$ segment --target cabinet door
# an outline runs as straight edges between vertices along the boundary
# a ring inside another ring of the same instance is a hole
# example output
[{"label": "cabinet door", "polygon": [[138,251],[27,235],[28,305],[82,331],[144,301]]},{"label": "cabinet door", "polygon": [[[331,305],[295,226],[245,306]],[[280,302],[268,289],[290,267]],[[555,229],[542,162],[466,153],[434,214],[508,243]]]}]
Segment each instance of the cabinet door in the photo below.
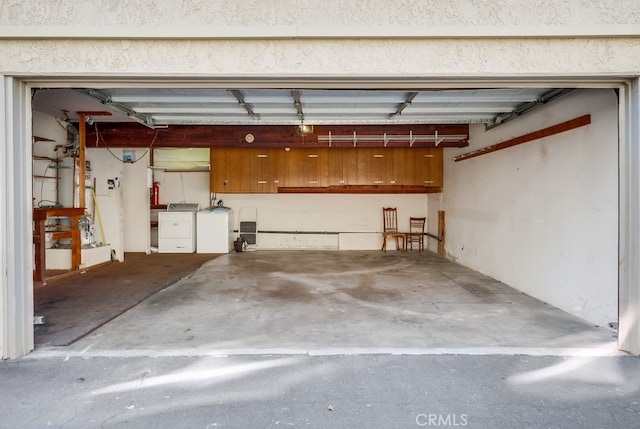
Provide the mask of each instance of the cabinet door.
[{"label": "cabinet door", "polygon": [[275,185],[270,177],[275,169],[275,157],[270,149],[254,149],[228,148],[212,150],[211,166],[212,164],[211,185],[212,192],[227,193],[264,193],[275,192]]},{"label": "cabinet door", "polygon": [[219,193],[226,192],[225,188],[226,180],[226,150],[223,148],[212,148],[210,151],[210,163],[211,167],[210,178],[210,192]]},{"label": "cabinet door", "polygon": [[372,181],[372,160],[373,150],[368,148],[360,148],[354,149],[356,152],[357,166],[356,170],[357,174],[356,185],[370,185]]},{"label": "cabinet door", "polygon": [[299,149],[293,148],[287,151],[278,152],[277,159],[277,179],[279,187],[299,187],[299,163],[298,161],[300,157]]},{"label": "cabinet door", "polygon": [[277,193],[277,187],[286,187],[290,186],[288,179],[288,171],[289,155],[290,151],[282,150],[276,150],[275,155],[275,171],[272,177]]},{"label": "cabinet door", "polygon": [[359,171],[359,166],[358,151],[354,148],[343,148],[335,150],[340,150],[342,153],[342,185],[358,185],[360,176]]},{"label": "cabinet door", "polygon": [[414,180],[414,156],[411,148],[394,148],[393,165],[393,178],[392,180],[394,185],[412,185]]},{"label": "cabinet door", "polygon": [[225,181],[226,179],[225,192],[232,193],[246,193],[251,192],[251,183],[255,178],[253,177],[254,173],[250,167],[250,163],[248,162],[251,158],[249,152],[253,149],[246,149],[228,148],[226,151]]},{"label": "cabinet door", "polygon": [[251,181],[250,186],[251,192],[256,193],[268,193],[277,191],[271,175],[275,175],[276,165],[276,155],[274,151],[270,149],[251,149],[247,159],[251,172],[249,176]]},{"label": "cabinet door", "polygon": [[393,160],[394,158],[392,149],[382,148],[359,148],[354,150],[356,153],[357,164],[356,171],[357,169],[356,183],[349,183],[360,185],[389,185],[392,180],[395,180]]},{"label": "cabinet door", "polygon": [[369,184],[376,185],[383,185],[387,186],[396,184],[396,176],[394,162],[395,151],[391,148],[382,148],[380,149],[372,149],[371,152],[371,160],[370,158],[371,166],[370,171],[371,175]]},{"label": "cabinet door", "polygon": [[297,152],[297,157],[296,159],[298,163],[297,169],[298,173],[298,186],[305,187],[321,187],[326,186],[327,180],[327,175],[328,167],[327,162],[326,149],[299,149]]},{"label": "cabinet door", "polygon": [[328,161],[327,149],[321,148],[316,149],[296,148],[292,148],[290,151],[279,154],[277,164],[279,186],[290,187],[323,187],[327,186],[327,177],[329,168]]},{"label": "cabinet door", "polygon": [[430,187],[442,187],[442,170],[443,166],[442,157],[442,149],[438,148],[424,148],[420,149],[416,149],[414,159],[414,179],[415,185]]},{"label": "cabinet door", "polygon": [[347,184],[344,178],[343,163],[343,156],[344,150],[340,148],[331,148],[327,150],[327,157],[326,155],[328,165],[327,170],[327,186],[341,186]]}]

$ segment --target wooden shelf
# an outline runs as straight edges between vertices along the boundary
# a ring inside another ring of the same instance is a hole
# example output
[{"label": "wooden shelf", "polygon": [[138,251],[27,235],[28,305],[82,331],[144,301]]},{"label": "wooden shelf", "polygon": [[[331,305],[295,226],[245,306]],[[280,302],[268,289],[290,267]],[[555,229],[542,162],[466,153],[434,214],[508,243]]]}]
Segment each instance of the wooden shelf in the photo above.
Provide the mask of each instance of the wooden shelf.
[{"label": "wooden shelf", "polygon": [[55,142],[55,140],[50,139],[43,137],[37,136],[33,136],[34,143],[35,142]]},{"label": "wooden shelf", "polygon": [[48,176],[34,175],[33,178],[38,179],[54,179],[59,180],[59,178],[54,176]]},{"label": "wooden shelf", "polygon": [[38,156],[34,155],[33,158],[35,160],[39,160],[46,161],[55,162],[57,163],[61,161],[60,159],[44,156]]},{"label": "wooden shelf", "polygon": [[442,192],[442,187],[430,187],[406,185],[346,185],[342,186],[312,187],[277,187],[277,193],[331,193],[354,194],[382,194],[386,193],[393,194],[419,194],[438,193]]},{"label": "wooden shelf", "polygon": [[51,239],[51,240],[55,241],[63,239],[72,238],[72,231],[70,230],[68,231],[57,231],[45,232],[46,237]]}]

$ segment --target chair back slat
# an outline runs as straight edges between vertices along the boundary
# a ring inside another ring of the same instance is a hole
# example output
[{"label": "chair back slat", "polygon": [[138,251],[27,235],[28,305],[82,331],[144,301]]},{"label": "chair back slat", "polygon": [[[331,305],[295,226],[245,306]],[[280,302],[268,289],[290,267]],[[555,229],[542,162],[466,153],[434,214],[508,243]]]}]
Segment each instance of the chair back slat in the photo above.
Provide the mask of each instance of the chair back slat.
[{"label": "chair back slat", "polygon": [[388,208],[383,208],[384,232],[389,233],[398,232],[397,219],[397,208],[393,207],[394,208],[386,207]]},{"label": "chair back slat", "polygon": [[410,232],[413,233],[424,233],[425,224],[426,222],[426,218],[424,217],[410,217]]}]

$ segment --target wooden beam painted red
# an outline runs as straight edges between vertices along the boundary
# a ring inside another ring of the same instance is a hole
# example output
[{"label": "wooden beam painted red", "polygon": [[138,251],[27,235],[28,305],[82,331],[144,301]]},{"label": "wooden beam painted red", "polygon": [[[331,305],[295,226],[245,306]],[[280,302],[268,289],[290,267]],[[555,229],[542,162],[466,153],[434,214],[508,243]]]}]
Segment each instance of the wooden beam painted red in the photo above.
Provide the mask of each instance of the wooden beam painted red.
[{"label": "wooden beam painted red", "polygon": [[461,155],[455,157],[452,159],[456,162],[468,159],[500,150],[553,135],[591,124],[591,115],[583,115],[583,116],[527,134],[499,143]]},{"label": "wooden beam painted red", "polygon": [[[357,147],[383,147],[383,142],[368,142],[364,136],[369,135],[400,135],[407,136],[407,141],[389,143],[387,147],[409,147],[408,135],[433,135],[437,132],[439,137],[458,135],[465,136],[459,141],[442,141],[437,147],[467,147],[468,124],[364,125],[315,125],[313,135],[303,136],[296,134],[296,126],[272,125],[255,125],[251,126],[229,125],[173,125],[166,128],[151,129],[135,122],[125,123],[102,122],[97,127],[100,136],[96,136],[96,127],[87,127],[86,133],[87,145],[92,148],[97,147],[124,148],[155,147],[199,147],[280,148],[291,147],[318,148],[329,147],[328,142],[318,142],[318,136],[327,136],[330,132],[334,135],[352,135],[355,131],[359,137]],[[435,147],[435,142],[416,142],[412,147]],[[338,144],[334,142],[333,147],[353,147],[353,143]],[[248,133],[252,136],[250,143],[247,137]]]}]

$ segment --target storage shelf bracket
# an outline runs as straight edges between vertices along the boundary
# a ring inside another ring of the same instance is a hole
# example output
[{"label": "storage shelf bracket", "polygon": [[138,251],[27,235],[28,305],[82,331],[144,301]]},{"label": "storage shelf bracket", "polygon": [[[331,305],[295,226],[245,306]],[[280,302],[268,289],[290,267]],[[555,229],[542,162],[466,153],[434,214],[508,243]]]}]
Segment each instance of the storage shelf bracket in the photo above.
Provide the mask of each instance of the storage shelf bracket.
[{"label": "storage shelf bracket", "polygon": [[438,134],[437,130],[435,131],[434,142],[436,147],[442,142],[443,142],[445,138],[444,137],[438,138]]}]

